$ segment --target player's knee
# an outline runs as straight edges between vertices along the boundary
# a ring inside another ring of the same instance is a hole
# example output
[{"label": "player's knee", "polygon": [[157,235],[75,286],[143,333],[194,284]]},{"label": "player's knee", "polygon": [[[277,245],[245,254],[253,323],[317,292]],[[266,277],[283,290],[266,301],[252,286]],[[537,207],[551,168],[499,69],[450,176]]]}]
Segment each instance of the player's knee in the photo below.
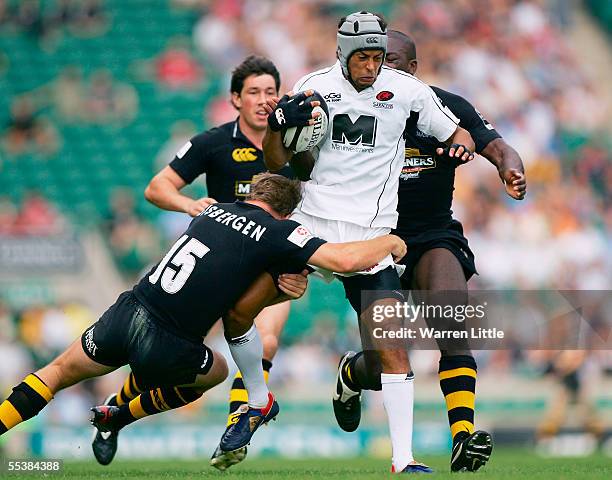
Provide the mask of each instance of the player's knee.
[{"label": "player's knee", "polygon": [[52,383],[54,383],[55,390],[58,391],[68,387],[75,383],[76,369],[72,362],[66,361],[66,358],[59,357],[54,360],[44,368],[46,377],[53,378]]},{"label": "player's knee", "polygon": [[208,389],[205,387],[196,386],[194,387],[190,387],[193,393],[194,398],[193,400],[189,399],[184,399],[190,401],[194,401],[200,398]]},{"label": "player's knee", "polygon": [[227,378],[229,374],[229,370],[227,362],[224,356],[214,350],[213,355],[214,361],[211,369],[211,373],[210,382],[216,385],[222,382]]},{"label": "player's knee", "polygon": [[230,309],[223,318],[224,329],[226,338],[234,338],[244,334],[250,329],[253,324],[254,319],[241,313],[234,309]]}]

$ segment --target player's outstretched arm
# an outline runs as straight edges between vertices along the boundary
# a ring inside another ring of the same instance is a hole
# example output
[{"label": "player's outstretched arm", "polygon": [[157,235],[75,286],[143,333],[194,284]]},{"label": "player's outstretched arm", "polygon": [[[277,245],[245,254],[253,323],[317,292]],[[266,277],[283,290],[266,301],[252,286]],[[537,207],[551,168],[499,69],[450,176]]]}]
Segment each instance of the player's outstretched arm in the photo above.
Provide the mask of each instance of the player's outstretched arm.
[{"label": "player's outstretched arm", "polygon": [[144,194],[146,199],[153,204],[162,209],[167,210],[183,212],[195,217],[212,203],[216,203],[215,199],[207,197],[197,199],[193,199],[179,192],[186,184],[184,180],[169,166],[167,166],[155,175],[146,188]]},{"label": "player's outstretched arm", "polygon": [[339,273],[350,273],[364,270],[374,265],[391,253],[395,261],[399,261],[406,253],[407,247],[402,239],[394,235],[385,235],[371,240],[342,243],[327,243],[318,248],[308,261],[309,264]]},{"label": "player's outstretched arm", "polygon": [[497,167],[499,175],[506,188],[508,195],[517,200],[521,200],[525,197],[527,186],[523,163],[517,151],[505,142],[504,138],[498,138],[493,140],[482,150],[481,154]]}]

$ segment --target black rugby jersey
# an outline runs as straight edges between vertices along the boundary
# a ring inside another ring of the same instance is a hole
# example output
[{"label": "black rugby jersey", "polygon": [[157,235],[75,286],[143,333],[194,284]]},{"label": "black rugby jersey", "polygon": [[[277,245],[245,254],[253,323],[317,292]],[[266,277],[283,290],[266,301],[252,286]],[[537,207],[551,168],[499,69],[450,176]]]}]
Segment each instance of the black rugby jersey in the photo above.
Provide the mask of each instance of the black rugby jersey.
[{"label": "black rugby jersey", "polygon": [[[451,208],[454,188],[455,168],[463,163],[447,157],[442,158],[435,154],[437,147],[447,147],[435,138],[425,134],[417,128],[418,113],[413,111],[406,124],[404,135],[406,140],[404,165],[400,177],[398,196],[398,210],[399,216],[396,231],[399,235],[408,236],[418,234],[429,229],[444,229],[452,219]],[[488,121],[464,98],[436,87],[431,87],[441,100],[460,120],[460,126],[468,131],[474,140],[478,154],[493,140],[501,137]]]},{"label": "black rugby jersey", "polygon": [[220,203],[211,205],[192,221],[189,227],[158,264],[151,269],[133,289],[134,294],[159,322],[182,336],[200,340],[211,327],[240,297],[260,274],[269,269],[284,271],[298,271],[305,267],[307,261],[325,241],[311,235],[303,226],[292,220],[277,220],[260,207],[240,201],[233,203]]},{"label": "black rugby jersey", "polygon": [[[243,199],[249,194],[252,177],[267,170],[263,160],[263,151],[257,148],[239,129],[238,118],[236,120],[211,129],[195,136],[181,148],[169,166],[188,184],[205,172],[208,195],[220,202],[232,202],[236,200]],[[287,166],[277,173],[292,178],[291,167]]]}]

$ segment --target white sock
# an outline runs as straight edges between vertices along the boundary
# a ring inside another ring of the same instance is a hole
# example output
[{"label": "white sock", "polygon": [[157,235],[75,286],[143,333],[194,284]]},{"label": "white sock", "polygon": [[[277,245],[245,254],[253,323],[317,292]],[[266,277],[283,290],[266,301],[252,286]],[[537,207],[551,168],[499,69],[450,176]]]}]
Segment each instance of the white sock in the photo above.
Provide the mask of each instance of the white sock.
[{"label": "white sock", "polygon": [[414,386],[414,375],[410,374],[391,374],[381,373],[381,380],[384,406],[387,414],[392,446],[392,462],[396,472],[401,472],[407,465],[413,461],[412,446],[413,420]]},{"label": "white sock", "polygon": [[263,346],[257,330],[254,325],[246,333],[239,337],[228,340],[229,348],[232,356],[242,375],[242,379],[248,394],[248,403],[250,407],[257,408],[264,408],[268,403],[268,395],[269,391],[266,384],[262,364],[263,350]]}]

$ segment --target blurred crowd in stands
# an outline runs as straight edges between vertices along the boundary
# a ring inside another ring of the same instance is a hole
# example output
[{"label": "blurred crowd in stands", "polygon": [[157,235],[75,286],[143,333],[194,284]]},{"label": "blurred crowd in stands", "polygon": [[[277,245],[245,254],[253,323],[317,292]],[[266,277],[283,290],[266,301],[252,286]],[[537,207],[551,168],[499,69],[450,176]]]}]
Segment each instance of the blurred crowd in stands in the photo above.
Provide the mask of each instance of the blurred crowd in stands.
[{"label": "blurred crowd in stands", "polygon": [[[454,207],[455,217],[463,222],[480,274],[469,283],[472,288],[507,289],[610,289],[612,285],[612,150],[609,103],[605,101],[608,86],[596,84],[583,73],[577,52],[568,42],[566,33],[573,23],[568,3],[563,0],[417,0],[409,2],[374,1],[370,9],[386,13],[391,27],[411,34],[416,41],[419,61],[419,78],[464,96],[471,101],[521,155],[525,163],[529,190],[524,201],[516,202],[507,197],[494,168],[481,158],[458,169]],[[151,174],[164,167],[193,132],[236,118],[228,96],[230,70],[250,53],[269,56],[279,68],[286,92],[302,74],[333,63],[336,46],[335,27],[340,16],[347,13],[344,2],[259,0],[171,0],[170,7],[198,12],[190,42],[172,41],[152,60],[146,60],[146,74],[165,90],[201,92],[203,83],[212,72],[228,83],[204,106],[196,101],[193,108],[203,112],[204,125],[185,120],[168,126],[169,138],[158,138],[160,149],[156,158],[151,157]],[[139,98],[129,77],[119,78],[102,69],[86,77],[76,66],[66,66],[52,82],[11,101],[10,119],[2,131],[3,154],[27,153],[52,155],[62,150],[61,129],[63,125],[154,122],[139,113]],[[36,305],[13,311],[0,301],[0,396],[26,373],[62,349],[96,317],[80,303]],[[159,255],[189,219],[178,214],[160,213],[156,224],[144,219],[134,206],[134,198],[143,192],[118,189],[110,202],[110,213],[101,226],[119,267],[131,281]],[[54,39],[65,33],[77,36],[102,35],[113,18],[102,0],[64,0],[42,10],[38,1],[9,2],[0,0],[0,27],[27,34],[52,47]],[[358,338],[342,335],[342,346],[333,340],[339,316],[354,317],[347,311],[317,313],[301,340],[278,353],[273,379],[289,381],[332,382],[337,353],[355,345]],[[0,234],[53,234],[63,227],[62,215],[39,195],[31,195],[19,206],[0,198]],[[489,356],[490,365],[511,369],[513,351]],[[438,355],[417,354],[432,373]],[[39,111],[51,108],[59,122],[55,125]],[[306,374],[299,365],[310,364]],[[356,331],[352,322],[347,331]]]},{"label": "blurred crowd in stands", "polygon": [[98,70],[92,73],[87,82],[78,67],[70,66],[63,69],[56,79],[33,90],[20,95],[12,100],[9,122],[4,131],[2,140],[5,152],[9,155],[34,154],[49,156],[57,153],[62,143],[60,134],[56,125],[41,111],[48,110],[64,125],[85,124],[89,123],[94,125],[109,124],[121,125],[133,121],[138,111],[138,96],[133,86],[128,83],[117,81],[108,70]]},{"label": "blurred crowd in stands", "polygon": [[21,204],[17,206],[9,199],[5,197],[0,197],[0,236],[53,236],[66,231],[67,227],[66,219],[63,216],[53,205],[40,194],[36,192],[31,192],[26,195]]},{"label": "blurred crowd in stands", "polygon": [[2,139],[3,148],[7,155],[17,155],[27,153],[37,154],[47,156],[56,153],[60,145],[59,135],[55,126],[45,116],[37,115],[33,100],[28,96],[24,96],[13,100],[10,113],[10,118],[3,132]]},{"label": "blurred crowd in stands", "polygon": [[110,248],[118,267],[131,283],[137,281],[143,273],[144,269],[158,260],[162,252],[162,246],[159,235],[152,224],[143,220],[136,210],[134,200],[134,193],[126,188],[117,188],[112,195],[110,211],[102,226]]},{"label": "blurred crowd in stands", "polygon": [[204,69],[190,49],[188,37],[174,39],[168,43],[166,47],[154,60],[154,77],[159,84],[165,89],[178,91],[185,90],[196,90],[200,88],[204,79]]},{"label": "blurred crowd in stands", "polygon": [[40,41],[40,45],[46,48],[52,48],[58,38],[66,33],[82,38],[100,35],[105,31],[108,19],[102,0],[59,0],[55,2],[42,2],[38,0],[21,0],[16,2],[8,0],[0,0],[0,27],[6,29],[20,32]]}]

